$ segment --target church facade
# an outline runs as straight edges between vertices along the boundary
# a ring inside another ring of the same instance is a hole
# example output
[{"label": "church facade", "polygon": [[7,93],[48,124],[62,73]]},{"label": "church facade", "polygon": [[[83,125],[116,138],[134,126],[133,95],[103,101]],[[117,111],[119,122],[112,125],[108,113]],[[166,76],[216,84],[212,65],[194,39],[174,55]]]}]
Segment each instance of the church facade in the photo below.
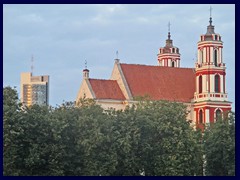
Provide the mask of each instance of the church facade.
[{"label": "church facade", "polygon": [[123,109],[127,106],[137,102],[137,98],[146,96],[153,100],[165,100],[178,102],[186,104],[189,112],[187,119],[193,121],[198,127],[202,128],[205,123],[215,122],[219,118],[227,112],[231,110],[231,102],[228,101],[226,89],[226,71],[225,73],[226,67],[222,57],[223,43],[219,34],[215,33],[213,24],[211,16],[210,19],[206,34],[200,35],[200,41],[197,43],[198,53],[197,61],[194,68],[180,68],[180,57],[179,48],[173,46],[173,42],[169,31],[165,46],[159,49],[158,57],[158,66],[120,63],[120,59],[115,59],[115,61],[112,74],[109,80],[97,79],[89,78],[89,69],[83,69],[83,79],[76,100],[77,104],[81,98],[89,98],[93,99],[105,109],[112,108],[119,109]]}]

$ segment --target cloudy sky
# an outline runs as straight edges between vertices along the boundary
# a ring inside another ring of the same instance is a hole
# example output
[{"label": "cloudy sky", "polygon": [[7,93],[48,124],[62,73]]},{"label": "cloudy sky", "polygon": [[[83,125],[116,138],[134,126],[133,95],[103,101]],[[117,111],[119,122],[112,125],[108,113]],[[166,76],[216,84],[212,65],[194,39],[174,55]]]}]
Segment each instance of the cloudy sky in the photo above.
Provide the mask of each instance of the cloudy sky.
[{"label": "cloudy sky", "polygon": [[[64,101],[74,101],[77,95],[82,79],[82,72],[85,60],[87,60],[87,66],[90,71],[90,77],[95,78],[106,79],[110,78],[117,50],[120,62],[127,63],[157,65],[157,57],[158,49],[165,45],[168,29],[167,25],[170,20],[171,26],[171,37],[175,46],[179,47],[181,55],[181,67],[194,67],[196,57],[197,43],[201,34],[205,34],[209,20],[209,4],[201,4],[181,5],[177,4],[127,5],[123,4],[95,5],[24,5],[16,5],[4,4],[3,10],[3,86],[16,86],[19,93],[20,89],[20,72],[31,72],[31,57],[34,56],[34,75],[50,75],[50,104],[54,106],[60,104]],[[215,27],[215,32],[220,34],[224,43],[223,57],[227,67],[226,85],[229,99],[233,104],[233,110],[235,110],[235,5],[227,4],[213,4],[212,9],[213,24]]]}]

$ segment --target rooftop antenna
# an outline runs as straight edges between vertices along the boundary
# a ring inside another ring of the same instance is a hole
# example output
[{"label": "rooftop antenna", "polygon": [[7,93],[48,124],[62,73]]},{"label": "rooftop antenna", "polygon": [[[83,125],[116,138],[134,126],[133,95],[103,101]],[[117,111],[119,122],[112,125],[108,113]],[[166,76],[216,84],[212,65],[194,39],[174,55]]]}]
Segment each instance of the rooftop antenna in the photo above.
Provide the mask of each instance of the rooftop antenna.
[{"label": "rooftop antenna", "polygon": [[34,56],[32,54],[31,61],[31,72],[33,75],[34,64],[33,66],[34,60]]}]

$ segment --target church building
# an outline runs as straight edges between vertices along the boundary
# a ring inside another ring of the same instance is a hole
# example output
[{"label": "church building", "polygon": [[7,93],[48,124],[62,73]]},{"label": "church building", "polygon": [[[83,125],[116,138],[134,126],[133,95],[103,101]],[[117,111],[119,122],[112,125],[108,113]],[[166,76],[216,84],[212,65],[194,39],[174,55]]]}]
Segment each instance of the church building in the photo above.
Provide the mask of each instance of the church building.
[{"label": "church building", "polygon": [[119,109],[123,109],[127,106],[137,102],[137,98],[147,96],[152,100],[164,100],[184,103],[189,111],[187,118],[188,120],[192,120],[197,127],[202,128],[205,123],[214,122],[225,113],[231,110],[231,102],[228,101],[226,89],[226,84],[225,80],[226,74],[225,72],[226,68],[222,55],[223,43],[219,34],[215,33],[211,16],[210,19],[206,34],[200,35],[200,40],[197,44],[198,52],[197,61],[194,68],[180,68],[180,55],[178,47],[173,46],[173,41],[169,30],[165,46],[160,48],[157,58],[158,62],[157,66],[121,63],[119,59],[115,59],[115,61],[112,74],[109,80],[97,79],[90,78],[88,69],[83,69],[83,79],[76,100],[77,104],[80,98],[89,98],[93,99],[105,109],[112,108]]}]

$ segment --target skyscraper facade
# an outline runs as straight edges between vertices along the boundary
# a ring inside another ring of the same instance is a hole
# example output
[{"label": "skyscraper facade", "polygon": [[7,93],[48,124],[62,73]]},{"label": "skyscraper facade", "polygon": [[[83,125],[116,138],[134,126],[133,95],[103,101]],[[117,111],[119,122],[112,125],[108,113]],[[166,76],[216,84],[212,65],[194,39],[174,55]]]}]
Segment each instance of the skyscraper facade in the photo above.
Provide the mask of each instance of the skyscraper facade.
[{"label": "skyscraper facade", "polygon": [[44,105],[48,105],[49,103],[49,77],[48,75],[40,76],[32,76],[32,73],[28,72],[24,73],[21,73],[21,93],[20,98],[21,96],[21,101],[24,105],[29,106],[34,105],[32,104]]}]

